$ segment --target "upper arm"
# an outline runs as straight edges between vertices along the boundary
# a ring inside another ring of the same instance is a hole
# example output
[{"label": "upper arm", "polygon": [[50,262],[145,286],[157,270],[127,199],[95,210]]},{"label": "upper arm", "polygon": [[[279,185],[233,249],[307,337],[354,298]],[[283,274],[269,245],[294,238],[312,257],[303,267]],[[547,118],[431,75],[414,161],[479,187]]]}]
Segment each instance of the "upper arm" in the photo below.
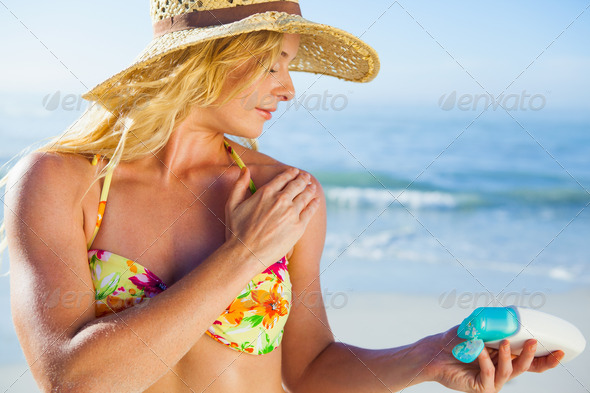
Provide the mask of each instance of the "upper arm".
[{"label": "upper arm", "polygon": [[285,331],[282,343],[282,370],[284,383],[289,387],[295,385],[307,367],[334,339],[329,326],[322,296],[320,282],[320,260],[324,245],[326,232],[326,203],[322,188],[317,179],[312,177],[312,181],[316,184],[320,206],[310,221],[303,235],[295,246],[290,260],[289,267],[292,283],[292,304],[289,318],[285,327]]},{"label": "upper arm", "polygon": [[91,184],[80,181],[81,172],[79,159],[51,154],[34,153],[24,158],[11,172],[6,187],[5,218],[10,264],[10,295],[13,320],[19,340],[29,364],[35,363],[31,370],[41,384],[47,382],[48,369],[59,367],[60,350],[81,326],[94,318],[94,294],[87,261],[81,199],[86,191],[80,184]]}]

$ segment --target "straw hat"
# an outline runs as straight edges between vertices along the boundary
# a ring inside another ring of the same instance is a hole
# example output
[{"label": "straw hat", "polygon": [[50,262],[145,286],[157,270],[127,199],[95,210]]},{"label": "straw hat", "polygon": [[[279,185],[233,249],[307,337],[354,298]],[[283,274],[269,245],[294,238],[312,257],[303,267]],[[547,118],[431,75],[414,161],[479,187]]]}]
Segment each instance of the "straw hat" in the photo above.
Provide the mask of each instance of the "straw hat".
[{"label": "straw hat", "polygon": [[154,31],[154,38],[144,50],[137,56],[132,65],[101,83],[83,95],[84,99],[96,101],[106,92],[122,80],[128,79],[136,71],[154,62],[171,53],[205,41],[254,31],[267,30],[279,32],[300,34],[300,45],[297,57],[290,63],[290,70],[309,72],[328,75],[356,82],[368,82],[375,77],[379,69],[379,59],[375,50],[353,35],[337,28],[308,21],[302,17],[298,0],[282,0],[278,1],[260,0],[151,0],[151,15]]}]

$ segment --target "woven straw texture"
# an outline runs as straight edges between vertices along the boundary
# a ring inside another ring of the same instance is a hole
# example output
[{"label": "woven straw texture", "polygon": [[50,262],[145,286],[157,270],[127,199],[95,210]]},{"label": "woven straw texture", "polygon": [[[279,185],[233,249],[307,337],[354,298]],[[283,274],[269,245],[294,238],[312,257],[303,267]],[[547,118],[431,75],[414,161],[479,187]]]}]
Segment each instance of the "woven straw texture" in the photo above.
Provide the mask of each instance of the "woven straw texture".
[{"label": "woven straw texture", "polygon": [[[153,39],[144,50],[140,53],[129,67],[101,83],[82,96],[86,99],[96,101],[112,87],[118,84],[132,81],[135,72],[171,53],[205,41],[254,31],[267,30],[285,33],[300,34],[300,45],[297,57],[290,63],[290,70],[327,75],[355,82],[368,82],[377,75],[379,68],[379,59],[375,50],[353,35],[337,28],[309,21],[300,16],[281,12],[272,11],[254,15],[230,24],[172,32]],[[201,1],[185,0],[152,0],[151,14],[154,21],[188,12],[193,9],[229,8],[236,5],[264,3],[269,0],[225,0]]]}]

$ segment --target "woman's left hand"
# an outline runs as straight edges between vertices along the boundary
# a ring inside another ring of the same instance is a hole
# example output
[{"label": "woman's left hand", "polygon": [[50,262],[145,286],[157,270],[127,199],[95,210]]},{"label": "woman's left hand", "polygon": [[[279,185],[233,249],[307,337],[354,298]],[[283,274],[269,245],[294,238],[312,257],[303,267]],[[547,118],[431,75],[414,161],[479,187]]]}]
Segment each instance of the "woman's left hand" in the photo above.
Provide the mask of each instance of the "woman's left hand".
[{"label": "woman's left hand", "polygon": [[464,340],[457,337],[457,326],[446,332],[424,339],[421,343],[429,347],[428,352],[433,360],[426,367],[426,371],[432,380],[436,381],[449,388],[466,392],[489,393],[499,391],[507,381],[527,371],[536,372],[543,372],[557,366],[565,354],[561,351],[556,351],[544,357],[534,357],[537,344],[535,339],[528,340],[519,356],[511,355],[510,346],[508,340],[503,341],[498,350],[488,349],[483,350],[475,362],[467,364],[456,360],[451,352],[453,347]]}]

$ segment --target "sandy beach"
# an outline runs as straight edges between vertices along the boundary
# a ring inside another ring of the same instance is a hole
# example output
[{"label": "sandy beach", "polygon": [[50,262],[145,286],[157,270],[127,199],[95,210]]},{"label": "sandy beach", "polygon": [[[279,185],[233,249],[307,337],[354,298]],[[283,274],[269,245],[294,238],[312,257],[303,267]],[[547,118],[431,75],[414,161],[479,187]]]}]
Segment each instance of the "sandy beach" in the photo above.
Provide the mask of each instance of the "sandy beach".
[{"label": "sandy beach", "polygon": [[[369,348],[380,348],[403,345],[417,340],[425,336],[445,330],[458,323],[471,312],[471,308],[466,308],[463,303],[449,304],[446,298],[444,302],[437,296],[378,293],[359,293],[349,292],[340,294],[326,305],[331,327],[338,340],[357,346]],[[590,351],[588,349],[576,359],[542,375],[527,373],[506,385],[502,392],[515,393],[553,393],[557,392],[578,393],[587,393],[590,388]],[[587,339],[590,338],[590,315],[587,311],[587,307],[590,302],[590,290],[581,290],[574,292],[544,295],[543,304],[538,303],[538,309],[561,317],[571,322],[579,328]],[[0,365],[0,392],[9,393],[22,393],[39,392],[25,364]],[[404,392],[421,393],[449,392],[434,382],[406,388]],[[379,321],[380,331],[376,332],[371,329],[371,321]]]}]

